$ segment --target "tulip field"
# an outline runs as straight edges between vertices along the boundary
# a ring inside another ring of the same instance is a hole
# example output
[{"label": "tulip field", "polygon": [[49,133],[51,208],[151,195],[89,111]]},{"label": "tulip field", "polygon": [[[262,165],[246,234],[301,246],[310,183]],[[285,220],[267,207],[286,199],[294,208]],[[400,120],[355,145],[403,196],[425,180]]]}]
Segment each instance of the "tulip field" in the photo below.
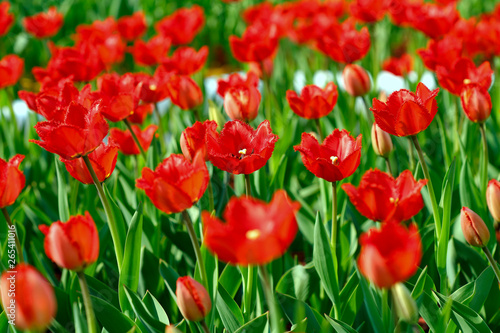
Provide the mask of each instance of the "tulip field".
[{"label": "tulip field", "polygon": [[500,80],[500,1],[464,0],[215,0],[170,1],[72,0],[50,1],[13,0],[0,3],[0,332],[109,333],[277,333],[292,332],[315,333],[417,333],[500,333]]}]

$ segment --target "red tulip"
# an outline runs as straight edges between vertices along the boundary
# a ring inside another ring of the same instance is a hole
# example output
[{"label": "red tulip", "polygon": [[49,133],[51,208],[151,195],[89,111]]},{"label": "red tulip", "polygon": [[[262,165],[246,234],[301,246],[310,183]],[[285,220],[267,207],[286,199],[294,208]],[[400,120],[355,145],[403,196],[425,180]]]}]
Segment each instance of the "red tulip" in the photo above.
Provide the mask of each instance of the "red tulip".
[{"label": "red tulip", "polygon": [[57,8],[55,6],[51,6],[47,13],[40,13],[30,17],[26,17],[23,21],[26,30],[37,38],[45,38],[54,36],[59,31],[63,24],[63,17],[61,13],[57,12]]},{"label": "red tulip", "polygon": [[8,55],[0,60],[0,89],[11,86],[16,84],[20,78],[23,72],[24,66],[24,60],[16,55]]},{"label": "red tulip", "polygon": [[18,154],[11,158],[8,162],[0,158],[0,208],[4,208],[13,204],[21,192],[25,185],[25,177],[23,173],[19,168],[19,164],[21,163],[25,156]]},{"label": "red tulip", "polygon": [[451,93],[459,97],[463,88],[467,84],[477,84],[487,90],[491,86],[493,72],[488,61],[483,63],[477,68],[469,58],[460,58],[452,64],[448,64],[448,66],[442,66],[438,65],[436,68],[436,75],[440,85]]},{"label": "red tulip", "polygon": [[218,79],[218,86],[217,93],[223,98],[228,90],[235,87],[251,87],[258,88],[259,82],[259,77],[253,72],[248,72],[245,79],[238,73],[234,73],[228,76],[227,79]]},{"label": "red tulip", "polygon": [[105,74],[98,78],[97,82],[98,90],[98,98],[102,99],[103,108],[102,112],[103,116],[113,122],[118,122],[130,116],[134,111],[137,104],[137,101],[135,97],[135,90],[136,88],[134,78],[131,74],[127,74],[120,76],[115,73],[111,74]]},{"label": "red tulip", "polygon": [[462,89],[461,96],[461,101],[462,107],[465,113],[470,120],[474,122],[481,123],[485,122],[489,117],[491,113],[492,107],[492,103],[490,95],[486,89],[477,84],[465,84]]},{"label": "red tulip", "polygon": [[466,207],[462,207],[460,219],[461,221],[461,227],[465,238],[468,243],[473,246],[478,247],[482,247],[486,246],[489,241],[490,237],[490,233],[486,225],[479,215],[478,215],[473,211]]},{"label": "red tulip", "polygon": [[208,120],[202,123],[198,121],[196,121],[193,126],[187,128],[182,132],[180,140],[180,145],[184,156],[190,161],[192,161],[197,153],[200,152],[206,162],[208,158],[206,143],[206,137],[207,133],[215,133],[217,129],[217,123],[214,121],[210,121]]},{"label": "red tulip", "polygon": [[134,124],[142,124],[145,120],[146,116],[151,115],[153,112],[155,107],[153,103],[147,103],[145,104],[141,104],[137,106],[136,107],[133,112],[128,118],[129,121]]},{"label": "red tulip", "polygon": [[173,45],[178,45],[189,44],[203,27],[205,21],[203,8],[197,5],[194,5],[190,8],[181,8],[177,10],[169,16],[165,17],[158,22],[157,22],[155,27],[159,34],[171,39]]},{"label": "red tulip", "polygon": [[4,1],[0,3],[0,37],[5,35],[9,30],[14,22],[14,15],[8,13],[10,8],[10,3],[6,1]]},{"label": "red tulip", "polygon": [[146,194],[157,208],[168,214],[181,212],[189,208],[202,197],[209,183],[209,174],[205,163],[201,154],[196,155],[192,163],[182,155],[176,154],[172,154],[156,167],[155,171],[145,167],[142,171],[142,178],[138,179],[136,183],[137,187],[144,190]]},{"label": "red tulip", "polygon": [[372,228],[360,237],[361,250],[358,260],[358,266],[362,274],[373,283],[380,288],[389,288],[395,284],[406,280],[416,273],[422,257],[422,246],[420,237],[416,225],[412,224],[409,229],[397,223],[386,223],[381,225],[381,229]]},{"label": "red tulip", "polygon": [[73,216],[65,223],[58,221],[53,223],[49,226],[41,225],[40,229],[45,236],[44,247],[47,256],[61,268],[77,271],[82,271],[88,266],[95,262],[99,255],[99,236],[94,221],[88,212],[85,212],[85,216],[79,215]]},{"label": "red tulip", "polygon": [[459,18],[460,15],[454,5],[452,4],[445,7],[439,6],[435,4],[425,3],[427,4],[419,4],[418,6],[414,6],[410,12],[409,17],[411,24],[415,29],[419,30],[431,38],[436,39],[443,36],[451,30]]},{"label": "red tulip", "polygon": [[238,120],[226,122],[220,134],[216,132],[210,132],[206,134],[208,157],[212,164],[222,170],[235,174],[250,174],[264,166],[271,156],[274,149],[275,143],[278,139],[278,136],[273,134],[268,120],[264,120],[255,131],[250,125]]},{"label": "red tulip", "polygon": [[269,27],[274,26],[277,30],[277,34],[280,36],[284,36],[291,27],[293,18],[290,11],[285,7],[289,4],[280,4],[274,5],[267,1],[249,7],[245,9],[241,16],[249,27],[250,26],[258,24],[264,27]]},{"label": "red tulip", "polygon": [[382,65],[382,69],[391,73],[397,76],[404,76],[408,75],[408,73],[412,71],[413,67],[413,59],[411,55],[406,53],[399,57],[391,57],[385,60]]},{"label": "red tulip", "polygon": [[207,211],[202,212],[202,219],[204,227],[204,243],[210,251],[214,253],[220,260],[235,265],[264,265],[282,256],[286,251],[293,241],[298,230],[296,219],[296,214],[300,208],[300,204],[290,200],[284,190],[278,190],[269,204],[250,197],[231,198],[227,205],[223,214],[224,222]]},{"label": "red tulip", "polygon": [[[128,129],[124,131],[117,128],[112,128],[110,132],[110,142],[117,144],[121,152],[126,155],[139,155],[140,151],[131,134]],[[154,134],[159,126],[154,125],[150,125],[141,131],[140,127],[136,125],[132,125],[132,129],[138,140],[143,150],[146,151],[148,150],[153,139]]]},{"label": "red tulip", "polygon": [[385,222],[389,221],[398,222],[409,220],[415,215],[425,206],[420,192],[422,188],[427,182],[426,180],[415,181],[411,172],[407,169],[395,179],[390,175],[377,169],[367,171],[363,176],[357,189],[351,184],[343,184],[342,189],[346,192],[356,209],[365,217],[374,221],[381,221]]},{"label": "red tulip", "polygon": [[212,306],[210,296],[204,286],[189,276],[179,277],[176,283],[176,292],[177,304],[184,318],[190,321],[200,321],[205,318],[210,311]]},{"label": "red tulip", "polygon": [[315,119],[323,117],[327,115],[332,111],[336,104],[338,96],[337,86],[333,82],[329,82],[324,89],[322,89],[314,85],[305,86],[302,90],[300,98],[295,91],[287,90],[286,97],[292,111],[301,117],[308,119]]},{"label": "red tulip", "polygon": [[351,3],[350,8],[351,13],[354,17],[363,22],[370,23],[376,22],[382,19],[385,15],[389,5],[389,1],[385,0],[356,0]]},{"label": "red tulip", "polygon": [[130,51],[131,52],[136,63],[140,65],[146,66],[150,66],[154,65],[159,64],[166,54],[170,48],[171,42],[169,38],[159,35],[152,38],[147,42],[140,40],[136,40],[133,46]]},{"label": "red tulip", "polygon": [[361,134],[356,139],[350,135],[348,131],[336,129],[325,138],[321,145],[314,136],[308,133],[302,133],[301,145],[294,146],[294,150],[301,152],[302,160],[306,168],[315,175],[328,181],[333,182],[341,180],[353,174],[360,164],[361,150]]},{"label": "red tulip", "polygon": [[278,37],[279,39],[277,28],[275,25],[265,26],[259,23],[257,23],[247,27],[241,38],[234,36],[230,36],[229,39],[230,46],[234,57],[239,61],[244,62],[261,62],[270,57],[277,51],[278,45]]},{"label": "red tulip", "polygon": [[255,74],[258,78],[264,79],[269,78],[271,77],[274,69],[274,65],[273,60],[274,54],[270,57],[265,59],[260,62],[250,62],[249,65],[249,73],[251,72]]},{"label": "red tulip", "polygon": [[124,16],[118,19],[117,24],[117,28],[119,32],[123,39],[131,41],[135,40],[142,36],[147,30],[147,26],[145,16],[142,11],[139,11],[130,16]]},{"label": "red tulip", "polygon": [[[114,170],[116,164],[118,152],[118,145],[111,142],[107,145],[102,143],[92,152],[88,156],[89,159],[99,181],[104,182],[111,174]],[[68,160],[61,158],[60,159],[65,165],[67,170],[73,178],[85,184],[93,184],[93,180],[82,158]]]},{"label": "red tulip", "polygon": [[201,90],[194,80],[187,76],[183,76],[174,75],[169,78],[168,85],[167,83],[170,98],[172,103],[184,110],[188,110],[193,109],[199,105],[203,102],[203,96]]},{"label": "red tulip", "polygon": [[227,90],[224,97],[224,108],[229,117],[233,120],[237,120],[250,121],[256,118],[258,114],[259,105],[261,100],[261,95],[257,88],[251,87],[240,86],[238,87],[233,87]]},{"label": "red tulip", "polygon": [[206,61],[208,54],[208,46],[204,46],[197,51],[190,47],[181,47],[175,50],[170,58],[166,58],[162,60],[162,65],[166,71],[174,72],[179,75],[191,75],[199,71],[204,65]]},{"label": "red tulip", "polygon": [[344,69],[342,75],[343,80],[346,91],[352,96],[356,97],[363,96],[369,92],[371,88],[371,83],[370,78],[368,74],[364,68],[358,65],[354,64],[347,64]]},{"label": "red tulip", "polygon": [[87,155],[99,146],[104,138],[108,133],[108,125],[100,112],[102,108],[100,102],[95,102],[89,109],[75,102],[71,102],[68,107],[62,110],[64,116],[62,120],[50,120],[36,124],[35,128],[41,140],[29,140],[50,152],[57,154],[66,159],[70,160]]},{"label": "red tulip", "polygon": [[14,322],[14,327],[18,330],[28,330],[40,332],[45,331],[55,316],[57,311],[57,303],[53,287],[34,267],[27,264],[19,264],[11,271],[7,271],[2,274],[0,281],[0,289],[1,299],[4,309],[4,316],[9,320]]},{"label": "red tulip", "polygon": [[136,81],[138,94],[140,99],[146,103],[156,103],[161,101],[169,97],[169,81],[172,74],[168,72],[167,73],[161,65],[156,70],[153,76],[148,75],[144,74],[133,74]]},{"label": "red tulip", "polygon": [[385,103],[373,98],[373,105],[370,109],[373,113],[377,124],[381,129],[390,134],[398,136],[405,136],[414,135],[426,129],[432,121],[437,112],[437,103],[435,99],[439,89],[431,91],[422,83],[419,83],[415,93],[402,89],[391,94]]},{"label": "red tulip", "polygon": [[446,67],[453,63],[460,58],[462,51],[462,40],[455,36],[447,35],[443,39],[437,40],[430,39],[428,43],[426,49],[420,49],[416,51],[420,56],[425,66],[430,70],[435,71],[438,65]]}]

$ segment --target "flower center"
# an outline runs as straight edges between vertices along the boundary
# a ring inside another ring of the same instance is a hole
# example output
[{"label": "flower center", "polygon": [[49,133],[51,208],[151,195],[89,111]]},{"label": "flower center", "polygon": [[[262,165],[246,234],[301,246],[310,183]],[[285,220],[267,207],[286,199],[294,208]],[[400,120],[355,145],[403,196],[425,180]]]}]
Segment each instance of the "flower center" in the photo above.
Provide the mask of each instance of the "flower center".
[{"label": "flower center", "polygon": [[153,84],[152,83],[149,87],[150,90],[155,91],[157,88],[157,86]]},{"label": "flower center", "polygon": [[261,234],[261,231],[257,229],[255,229],[247,231],[246,236],[246,238],[250,240],[254,240],[258,238]]},{"label": "flower center", "polygon": [[467,78],[468,79],[464,79],[463,82],[463,84],[467,84],[466,85],[471,83],[472,81],[471,80]]},{"label": "flower center", "polygon": [[332,162],[332,163],[334,166],[338,166],[340,163],[339,158],[336,156],[331,156],[330,158]]},{"label": "flower center", "polygon": [[389,201],[391,201],[389,202],[395,205],[395,206],[398,205],[399,201],[399,198],[396,198],[390,197]]},{"label": "flower center", "polygon": [[241,155],[246,155],[247,151],[247,149],[242,149],[237,152]]}]

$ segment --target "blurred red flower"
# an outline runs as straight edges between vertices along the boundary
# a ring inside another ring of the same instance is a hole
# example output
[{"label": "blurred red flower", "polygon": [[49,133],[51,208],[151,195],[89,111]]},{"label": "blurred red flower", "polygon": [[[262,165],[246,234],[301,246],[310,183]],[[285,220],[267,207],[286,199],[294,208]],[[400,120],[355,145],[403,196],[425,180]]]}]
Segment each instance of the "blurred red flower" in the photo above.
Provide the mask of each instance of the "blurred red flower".
[{"label": "blurred red flower", "polygon": [[146,66],[150,66],[154,65],[159,64],[169,50],[171,44],[170,39],[160,35],[158,35],[145,42],[142,40],[136,40],[133,46],[130,50],[136,63],[140,65]]},{"label": "blurred red flower", "polygon": [[147,31],[147,26],[145,16],[142,11],[137,11],[133,15],[120,17],[117,22],[117,28],[122,38],[126,40],[132,41],[137,39],[143,35]]},{"label": "blurred red flower", "polygon": [[490,63],[486,61],[482,63],[479,67],[476,67],[472,60],[468,58],[460,58],[452,64],[448,64],[448,66],[442,66],[438,65],[436,68],[436,75],[440,85],[451,93],[459,97],[463,88],[467,84],[477,84],[487,90],[490,86],[492,82],[492,77],[493,71],[490,66]]},{"label": "blurred red flower", "polygon": [[8,55],[0,60],[0,89],[11,86],[16,84],[20,78],[23,72],[24,68],[24,60],[16,55]]},{"label": "blurred red flower", "polygon": [[192,161],[197,153],[200,152],[206,162],[208,158],[206,143],[206,137],[207,133],[215,133],[217,129],[217,123],[214,121],[207,120],[202,123],[197,120],[192,126],[187,128],[182,132],[180,140],[180,145],[184,156],[190,161]]},{"label": "blurred red flower", "polygon": [[146,103],[156,103],[161,101],[169,97],[169,81],[172,74],[168,72],[167,73],[161,65],[156,70],[153,76],[148,75],[140,73],[133,74],[137,85],[137,93],[139,94],[139,98]]},{"label": "blurred red flower", "polygon": [[131,123],[138,124],[142,124],[147,116],[153,113],[155,106],[153,103],[146,103],[144,104],[140,104],[136,106],[133,112],[128,118],[128,119]]},{"label": "blurred red flower", "polygon": [[391,57],[385,60],[382,65],[382,69],[391,73],[398,76],[404,76],[408,75],[408,73],[412,71],[413,67],[413,57],[409,54],[405,53],[399,57]]},{"label": "blurred red flower", "polygon": [[51,6],[47,13],[43,12],[23,19],[23,23],[26,30],[37,38],[45,38],[54,36],[59,31],[63,24],[63,16],[61,13],[57,12],[57,8],[55,6]]},{"label": "blurred red flower", "polygon": [[420,192],[422,188],[427,182],[427,180],[416,181],[410,170],[405,170],[396,178],[382,171],[376,169],[365,172],[357,189],[351,184],[343,184],[342,188],[348,195],[352,203],[363,216],[374,221],[391,222],[402,222],[410,219],[420,211],[425,206]]},{"label": "blurred red flower", "polygon": [[199,5],[194,5],[190,8],[180,8],[170,15],[165,17],[156,23],[155,27],[158,33],[170,39],[173,45],[182,45],[191,43],[194,38],[201,30],[205,22],[204,11]]},{"label": "blurred red flower", "polygon": [[412,224],[408,229],[401,225],[396,223],[384,223],[380,229],[373,228],[360,237],[361,250],[358,260],[358,265],[361,273],[370,281],[380,288],[389,288],[395,284],[406,280],[415,274],[421,261],[422,253],[422,246],[420,237],[416,225]]},{"label": "blurred red flower", "polygon": [[368,93],[371,89],[371,81],[369,76],[366,70],[362,67],[358,65],[354,64],[347,64],[342,72],[342,76],[345,89],[350,95],[355,97],[362,96]]},{"label": "blurred red flower", "polygon": [[[109,142],[118,145],[119,149],[123,154],[128,155],[139,155],[140,151],[131,134],[129,130],[121,130],[117,128],[112,128],[110,131],[110,135]],[[145,152],[148,150],[153,139],[154,134],[159,126],[154,125],[150,125],[141,131],[140,127],[136,125],[131,125],[132,129],[138,140],[141,146]]]},{"label": "blurred red flower", "polygon": [[142,178],[137,179],[136,186],[144,191],[156,207],[167,214],[181,212],[189,208],[202,197],[208,185],[209,179],[209,174],[205,163],[202,154],[197,154],[192,163],[182,155],[176,154],[172,154],[163,161],[154,171],[146,167],[142,171]]},{"label": "blurred red flower", "polygon": [[244,10],[241,16],[248,26],[257,25],[264,27],[269,27],[273,26],[276,27],[278,37],[280,37],[285,35],[291,27],[293,18],[290,11],[287,7],[288,3],[274,5],[267,1],[265,1],[249,7]]},{"label": "blurred red flower", "polygon": [[188,76],[182,75],[172,75],[169,79],[167,84],[168,88],[169,95],[172,103],[184,110],[189,110],[193,109],[199,105],[203,102],[203,98],[202,91],[194,80]]},{"label": "blurred red flower", "polygon": [[422,5],[422,0],[389,0],[388,11],[391,18],[395,25],[400,26],[410,26],[412,22],[412,16],[413,10]]},{"label": "blurred red flower", "polygon": [[161,61],[162,65],[166,71],[174,72],[179,75],[191,75],[199,71],[204,65],[206,61],[208,54],[208,46],[204,46],[197,51],[193,48],[189,47],[180,47],[176,49],[170,58],[165,58]]},{"label": "blurred red flower", "polygon": [[261,62],[270,57],[277,51],[279,38],[277,27],[276,25],[265,26],[258,22],[247,27],[241,38],[233,35],[229,37],[229,43],[234,57],[241,62]]},{"label": "blurred red flower", "polygon": [[9,14],[10,4],[8,1],[4,1],[0,3],[0,37],[5,35],[9,30],[13,24],[15,18],[13,14]]},{"label": "blurred red flower", "polygon": [[462,88],[461,95],[461,101],[462,107],[465,113],[470,120],[474,122],[481,123],[485,122],[489,117],[491,113],[492,107],[492,103],[490,95],[486,89],[478,84],[467,84]]},{"label": "blurred red flower", "polygon": [[217,92],[223,99],[226,92],[231,88],[241,86],[246,86],[251,87],[258,88],[259,82],[259,77],[253,72],[249,72],[246,74],[246,78],[242,77],[239,73],[234,73],[230,75],[225,79],[220,79],[217,81],[218,85]]},{"label": "blurred red flower", "polygon": [[301,96],[298,96],[296,92],[292,90],[288,90],[286,94],[286,98],[293,112],[302,117],[308,119],[315,119],[323,117],[327,115],[332,111],[336,104],[338,96],[337,86],[332,82],[330,82],[322,89],[314,85],[309,85],[304,87],[301,92]]},{"label": "blurred red flower", "polygon": [[231,198],[227,205],[223,214],[224,222],[207,211],[202,211],[202,219],[204,226],[204,243],[210,251],[217,255],[220,260],[235,265],[264,265],[282,256],[287,250],[293,241],[298,230],[296,219],[296,214],[300,208],[300,204],[290,200],[284,190],[277,190],[269,204],[251,197]]},{"label": "blurred red flower", "polygon": [[115,73],[110,74],[105,74],[99,77],[97,81],[98,90],[97,95],[102,100],[103,108],[101,112],[107,119],[113,122],[117,122],[127,118],[133,113],[137,105],[138,101],[136,97],[134,77],[130,74],[126,74],[122,76]]},{"label": "blurred red flower", "polygon": [[220,134],[217,132],[210,132],[206,134],[208,158],[214,166],[222,170],[235,174],[250,174],[264,166],[272,155],[274,149],[275,143],[278,139],[277,135],[273,134],[268,120],[263,121],[255,130],[246,123],[239,120],[226,122]]},{"label": "blurred red flower", "polygon": [[416,94],[405,89],[394,92],[389,96],[386,103],[382,102],[374,97],[373,101],[373,105],[370,109],[373,113],[377,124],[383,131],[396,136],[405,136],[414,135],[426,129],[432,121],[437,112],[437,103],[435,98],[439,91],[439,87],[431,92],[423,83],[419,83],[416,89]]},{"label": "blurred red flower", "polygon": [[21,192],[25,185],[25,177],[23,173],[19,168],[20,163],[21,163],[25,156],[19,154],[12,157],[8,162],[0,158],[0,208],[4,208],[13,204]]},{"label": "blurred red flower", "polygon": [[331,182],[339,181],[353,174],[358,167],[360,162],[361,152],[361,134],[356,138],[350,136],[348,131],[336,129],[325,138],[321,145],[313,135],[306,133],[302,133],[301,144],[294,146],[294,150],[300,152],[302,160],[306,168],[316,176]]},{"label": "blurred red flower", "polygon": [[376,22],[382,19],[385,15],[387,11],[389,5],[388,0],[354,0],[350,5],[350,11],[353,17],[363,22],[367,23],[371,23]]},{"label": "blurred red flower", "polygon": [[460,58],[462,51],[462,42],[459,38],[450,35],[446,35],[443,39],[437,40],[431,39],[428,43],[426,48],[417,50],[417,52],[421,58],[425,66],[430,70],[435,71],[438,65],[446,67],[453,63]]},{"label": "blurred red flower", "polygon": [[454,4],[449,5],[445,7],[429,3],[425,3],[411,8],[410,15],[411,25],[416,29],[422,32],[431,38],[436,39],[443,36],[451,30],[460,17],[460,15]]}]

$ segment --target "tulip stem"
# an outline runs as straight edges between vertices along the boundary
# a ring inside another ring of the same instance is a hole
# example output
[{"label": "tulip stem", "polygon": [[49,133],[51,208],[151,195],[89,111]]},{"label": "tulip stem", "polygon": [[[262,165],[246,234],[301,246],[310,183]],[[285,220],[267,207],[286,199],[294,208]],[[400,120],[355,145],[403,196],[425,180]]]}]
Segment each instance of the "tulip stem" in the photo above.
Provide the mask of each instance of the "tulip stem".
[{"label": "tulip stem", "polygon": [[94,312],[87,282],[83,271],[79,271],[77,274],[79,281],[81,289],[84,304],[86,313],[88,329],[89,333],[98,333],[97,323]]},{"label": "tulip stem", "polygon": [[14,224],[12,222],[8,213],[7,209],[4,207],[1,209],[7,223],[9,230],[9,232],[13,232],[14,234],[14,238],[16,247],[18,252],[17,254],[19,263],[23,263],[24,262],[23,253],[23,249],[20,243],[16,228]]},{"label": "tulip stem", "polygon": [[482,247],[482,248],[487,257],[489,262],[493,269],[497,279],[500,285],[500,272],[499,268],[487,246]]},{"label": "tulip stem", "polygon": [[163,154],[164,149],[163,144],[164,140],[162,122],[162,118],[160,113],[158,107],[157,103],[154,103],[154,112],[156,115],[158,119],[158,132],[160,144],[160,150],[161,148],[160,154]]},{"label": "tulip stem", "polygon": [[145,161],[147,161],[147,156],[135,133],[132,129],[132,126],[129,120],[127,118],[123,120],[129,131],[134,141],[138,147],[140,151],[142,156],[143,156]]},{"label": "tulip stem", "polygon": [[322,143],[324,137],[323,135],[323,132],[321,128],[321,125],[319,119],[320,118],[316,118],[315,120],[314,118],[317,129],[319,138]]},{"label": "tulip stem", "polygon": [[335,181],[333,182],[332,183],[332,220],[331,239],[331,243],[332,253],[334,260],[337,260],[336,247],[337,249],[337,228],[338,230],[337,221],[337,182]]},{"label": "tulip stem", "polygon": [[[9,90],[5,89],[5,91],[8,101],[8,105],[10,113],[11,118],[10,122],[15,126],[13,126],[16,131],[18,127],[17,120],[13,106],[13,97],[9,92]],[[11,93],[14,94],[14,93],[15,92]]]},{"label": "tulip stem", "polygon": [[415,166],[414,161],[415,161],[413,149],[412,139],[409,139],[409,147],[408,151],[409,153],[409,168],[412,173],[414,173]]},{"label": "tulip stem", "polygon": [[366,116],[367,118],[367,122],[370,129],[373,125],[372,120],[370,113],[370,109],[369,104],[366,100],[365,96],[361,96],[361,98],[365,107]]},{"label": "tulip stem", "polygon": [[421,147],[420,147],[418,139],[416,135],[412,135],[411,138],[415,147],[417,151],[422,169],[426,179],[427,179],[427,185],[432,206],[433,210],[433,215],[435,222],[437,234],[439,238],[441,234],[441,222],[439,212],[439,208],[437,202],[430,175]]},{"label": "tulip stem", "polygon": [[387,171],[392,177],[393,175],[393,174],[390,162],[388,157],[384,157],[386,163]]},{"label": "tulip stem", "polygon": [[251,185],[250,174],[245,174],[245,188],[246,196],[248,197],[252,195],[251,189]]},{"label": "tulip stem", "polygon": [[265,266],[259,266],[259,270],[262,282],[263,287],[268,304],[271,320],[271,333],[280,333],[284,332],[282,324],[280,318],[281,318],[281,314],[276,302],[273,291],[271,287],[269,275]]},{"label": "tulip stem", "polygon": [[109,227],[113,241],[119,270],[120,272],[122,267],[123,259],[123,250],[124,246],[121,242],[116,222],[109,202],[105,194],[101,184],[97,176],[87,155],[82,157],[90,174],[97,189],[98,194],[103,205],[104,209],[108,222]]},{"label": "tulip stem", "polygon": [[210,331],[204,319],[203,321],[202,319],[201,324],[201,325],[203,329],[204,333],[210,333]]},{"label": "tulip stem", "polygon": [[481,189],[481,193],[486,193],[487,186],[488,180],[488,163],[489,165],[488,156],[488,147],[486,135],[485,126],[483,122],[481,125],[480,123],[480,130],[482,138],[483,148],[483,163],[480,176]]},{"label": "tulip stem", "polygon": [[253,306],[252,304],[253,294],[253,284],[255,273],[255,267],[251,265],[250,264],[247,268],[247,283],[245,293],[245,314],[247,319],[251,319],[250,315],[251,315],[252,310]]},{"label": "tulip stem", "polygon": [[183,220],[186,227],[192,243],[196,256],[197,261],[200,272],[202,283],[207,289],[208,286],[208,281],[204,263],[200,247],[197,236],[194,229],[193,224],[189,215],[185,209],[182,213]]},{"label": "tulip stem", "polygon": [[208,191],[209,205],[209,209],[210,213],[213,213],[215,208],[214,203],[214,195],[213,188],[211,180],[209,180],[208,185]]}]

